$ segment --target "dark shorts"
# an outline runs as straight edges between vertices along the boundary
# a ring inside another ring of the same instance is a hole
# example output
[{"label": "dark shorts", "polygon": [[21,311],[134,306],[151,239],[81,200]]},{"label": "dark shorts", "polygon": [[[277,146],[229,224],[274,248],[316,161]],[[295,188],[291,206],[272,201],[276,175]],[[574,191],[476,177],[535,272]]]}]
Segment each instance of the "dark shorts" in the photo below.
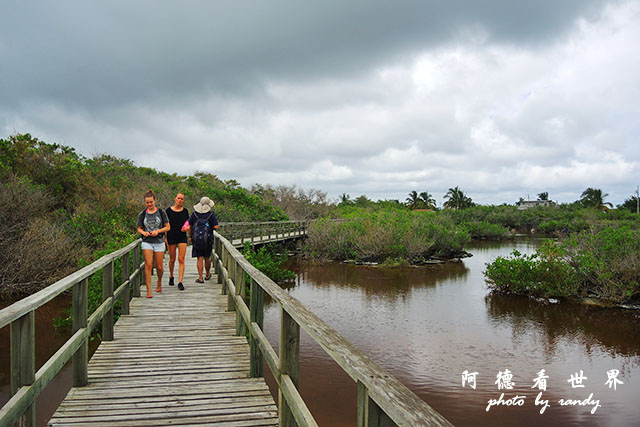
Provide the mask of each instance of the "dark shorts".
[{"label": "dark shorts", "polygon": [[195,248],[195,246],[192,247],[192,257],[196,258],[199,257],[211,257],[212,253],[212,245],[203,250],[199,250]]},{"label": "dark shorts", "polygon": [[188,241],[187,237],[185,233],[181,233],[182,235],[176,238],[176,237],[169,235],[167,235],[167,241],[169,245],[174,245],[180,243],[188,243]]}]

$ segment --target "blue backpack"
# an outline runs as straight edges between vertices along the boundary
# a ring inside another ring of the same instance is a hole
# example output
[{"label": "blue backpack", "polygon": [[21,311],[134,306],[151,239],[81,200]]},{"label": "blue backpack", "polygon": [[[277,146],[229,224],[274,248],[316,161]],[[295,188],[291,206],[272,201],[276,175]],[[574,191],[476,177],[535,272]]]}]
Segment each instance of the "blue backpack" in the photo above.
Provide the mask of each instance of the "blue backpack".
[{"label": "blue backpack", "polygon": [[192,234],[193,246],[197,249],[201,250],[205,250],[211,246],[213,241],[213,235],[211,229],[209,225],[209,220],[212,214],[207,217],[197,217],[194,225]]}]

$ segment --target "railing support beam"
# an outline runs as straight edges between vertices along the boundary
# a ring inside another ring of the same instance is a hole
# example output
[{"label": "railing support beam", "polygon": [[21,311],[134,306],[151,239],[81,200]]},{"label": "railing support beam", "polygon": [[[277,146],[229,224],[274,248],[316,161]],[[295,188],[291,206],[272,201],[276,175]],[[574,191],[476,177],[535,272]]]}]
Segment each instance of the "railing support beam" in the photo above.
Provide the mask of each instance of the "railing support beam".
[{"label": "railing support beam", "polygon": [[[72,330],[74,334],[80,329],[87,327],[88,309],[88,279],[86,278],[74,285],[73,289],[72,306],[73,313],[72,321],[73,323]],[[88,341],[86,338],[83,343],[74,354],[72,359],[73,373],[73,386],[78,387],[87,385],[88,381]]]},{"label": "railing support beam", "polygon": [[[289,376],[293,384],[297,389],[299,381],[299,355],[300,333],[300,327],[296,321],[281,306],[281,314],[280,318],[281,322],[279,360],[280,358],[280,374]],[[279,387],[279,427],[287,427],[296,425],[294,416],[292,411],[284,396],[282,389]]]},{"label": "railing support beam", "polygon": [[[12,322],[10,326],[11,342],[11,394],[14,395],[19,391],[21,387],[33,384],[35,377],[35,312],[32,310],[18,319]],[[31,404],[20,418],[17,425],[21,427],[30,427],[35,426],[35,402]]]},{"label": "railing support beam", "polygon": [[[264,312],[264,289],[251,278],[250,293],[250,321],[256,323],[261,330],[263,330]],[[252,334],[249,341],[250,347],[250,377],[263,377],[263,356],[260,350],[258,340]]]},{"label": "railing support beam", "polygon": [[[102,301],[106,301],[108,298],[113,297],[113,260],[103,267],[103,295]],[[114,324],[114,311],[112,306],[107,312],[102,320],[102,341],[112,341],[114,338],[113,328]]]},{"label": "railing support beam", "polygon": [[131,254],[127,253],[122,256],[121,263],[122,267],[121,270],[121,283],[127,282],[124,290],[122,296],[122,314],[126,315],[130,314],[130,305],[131,293],[130,288],[132,284],[128,283],[130,267],[130,255]]}]

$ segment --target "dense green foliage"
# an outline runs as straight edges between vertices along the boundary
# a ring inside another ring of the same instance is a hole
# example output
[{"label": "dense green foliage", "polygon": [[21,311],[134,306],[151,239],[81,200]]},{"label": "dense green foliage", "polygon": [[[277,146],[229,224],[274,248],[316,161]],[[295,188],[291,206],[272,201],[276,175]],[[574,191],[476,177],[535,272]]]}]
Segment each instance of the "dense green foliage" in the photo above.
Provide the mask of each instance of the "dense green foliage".
[{"label": "dense green foliage", "polygon": [[448,219],[432,212],[410,211],[406,209],[388,209],[371,210],[352,206],[340,209],[342,219],[336,220],[328,219],[320,220],[310,225],[305,248],[307,254],[312,258],[323,259],[370,261],[382,262],[388,259],[404,259],[414,263],[419,263],[433,257],[452,257],[461,255],[463,247],[470,239],[469,233],[464,229],[456,226]]},{"label": "dense green foliage", "polygon": [[510,258],[498,257],[494,262],[487,265],[486,278],[491,287],[497,291],[508,293],[549,297],[593,297],[614,303],[637,301],[640,297],[640,229],[626,224],[604,227],[594,227],[575,234],[556,243],[550,241],[544,245],[533,255],[523,255],[515,251]]},{"label": "dense green foliage", "polygon": [[185,204],[189,209],[205,195],[216,201],[215,212],[220,221],[263,221],[288,219],[283,210],[240,187],[233,181],[223,182],[214,175],[201,173],[190,176],[163,173],[150,168],[136,166],[129,160],[103,155],[87,158],[77,154],[73,148],[43,142],[27,134],[0,139],[0,200],[5,208],[0,211],[0,223],[5,224],[0,232],[0,297],[18,297],[32,293],[63,277],[84,263],[97,259],[103,250],[115,250],[136,239],[135,224],[138,213],[144,208],[143,193],[149,189],[156,191],[158,207],[170,206],[177,191],[185,194]]},{"label": "dense green foliage", "polygon": [[618,205],[618,208],[626,209],[632,213],[638,213],[639,208],[640,204],[638,202],[638,197],[634,195],[635,196],[631,196],[624,201],[621,205]]},{"label": "dense green foliage", "polygon": [[497,206],[476,206],[461,210],[442,210],[441,214],[450,217],[454,223],[459,224],[474,222],[484,222],[499,225],[513,231],[524,232],[537,232],[547,234],[564,235],[585,230],[594,225],[600,225],[630,223],[636,220],[637,216],[626,210],[619,209],[607,211],[603,211],[599,209],[585,208],[578,204],[564,204],[551,207],[539,207],[520,210],[516,207],[507,205]]},{"label": "dense green foliage", "polygon": [[252,248],[248,241],[244,244],[243,253],[244,257],[255,267],[266,275],[275,282],[282,282],[296,279],[295,273],[283,267],[287,260],[286,250],[282,247],[278,245],[273,245],[263,246],[256,250]]}]

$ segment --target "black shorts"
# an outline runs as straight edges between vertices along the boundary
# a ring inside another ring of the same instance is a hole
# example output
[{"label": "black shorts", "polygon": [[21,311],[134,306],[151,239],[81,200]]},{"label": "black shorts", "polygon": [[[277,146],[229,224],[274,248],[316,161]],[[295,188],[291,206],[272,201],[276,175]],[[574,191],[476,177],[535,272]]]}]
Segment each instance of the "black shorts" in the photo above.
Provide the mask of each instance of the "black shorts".
[{"label": "black shorts", "polygon": [[202,257],[211,257],[212,253],[212,245],[203,250],[198,250],[194,245],[192,248],[192,256],[193,258]]},{"label": "black shorts", "polygon": [[181,233],[181,235],[177,237],[172,235],[167,234],[167,243],[170,245],[174,245],[180,243],[188,243],[188,241],[187,237],[185,233]]}]

